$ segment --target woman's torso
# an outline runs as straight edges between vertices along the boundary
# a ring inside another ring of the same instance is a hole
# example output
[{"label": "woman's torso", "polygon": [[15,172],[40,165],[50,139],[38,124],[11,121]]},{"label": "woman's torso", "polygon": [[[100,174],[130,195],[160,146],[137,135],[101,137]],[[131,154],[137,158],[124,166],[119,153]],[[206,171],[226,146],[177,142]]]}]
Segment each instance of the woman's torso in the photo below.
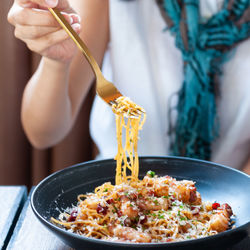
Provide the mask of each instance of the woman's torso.
[{"label": "woman's torso", "polygon": [[[108,79],[114,82],[120,91],[145,109],[147,113],[147,120],[140,134],[140,138],[138,147],[139,155],[157,155],[161,156],[169,154],[168,115],[170,100],[173,107],[177,100],[175,93],[182,87],[183,77],[183,65],[181,52],[175,46],[175,39],[168,31],[164,31],[166,25],[154,0],[142,0],[128,1],[110,0],[110,45],[103,66],[103,71]],[[248,157],[250,150],[250,102],[248,97],[250,90],[250,40],[240,43],[230,60],[223,65],[223,76],[220,80],[221,95],[217,104],[220,124],[220,137],[215,140],[213,148],[212,160],[224,164],[239,168]],[[92,110],[90,126],[91,134],[100,151],[99,158],[111,158],[115,156],[117,149],[116,138],[115,117],[109,106],[104,103],[100,98],[96,96]],[[218,11],[222,4],[222,0],[203,0],[200,9],[202,16],[207,18]]]}]

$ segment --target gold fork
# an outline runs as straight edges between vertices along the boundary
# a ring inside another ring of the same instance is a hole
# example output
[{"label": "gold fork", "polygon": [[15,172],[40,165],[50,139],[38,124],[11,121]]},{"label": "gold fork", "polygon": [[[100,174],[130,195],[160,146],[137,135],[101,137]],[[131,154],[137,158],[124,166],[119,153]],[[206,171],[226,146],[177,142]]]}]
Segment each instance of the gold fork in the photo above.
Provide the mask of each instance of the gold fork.
[{"label": "gold fork", "polygon": [[49,8],[49,10],[59,23],[72,39],[84,55],[90,64],[94,73],[96,77],[96,91],[99,96],[107,103],[110,105],[114,104],[116,99],[122,95],[113,84],[105,79],[96,61],[83,41],[73,29],[69,23],[66,20],[59,10],[55,8]]}]

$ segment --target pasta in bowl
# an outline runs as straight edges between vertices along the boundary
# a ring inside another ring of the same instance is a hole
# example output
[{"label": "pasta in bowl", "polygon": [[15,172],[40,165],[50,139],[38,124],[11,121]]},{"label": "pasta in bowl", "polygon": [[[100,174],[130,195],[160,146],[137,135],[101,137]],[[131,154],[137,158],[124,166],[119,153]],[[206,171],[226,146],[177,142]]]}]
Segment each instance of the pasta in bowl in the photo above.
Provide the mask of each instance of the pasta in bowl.
[{"label": "pasta in bowl", "polygon": [[[179,240],[176,242],[171,239],[171,233],[166,237],[166,241],[162,240],[156,241],[150,236],[150,243],[144,242],[136,242],[124,240],[112,241],[105,239],[98,239],[77,234],[58,226],[51,222],[51,217],[58,219],[61,213],[66,210],[70,215],[72,207],[77,207],[77,195],[92,192],[95,188],[99,186],[103,188],[102,192],[109,196],[120,192],[120,202],[128,205],[123,205],[122,211],[126,213],[126,208],[132,208],[129,204],[134,202],[139,209],[138,213],[139,219],[136,213],[135,222],[138,218],[142,225],[146,226],[151,224],[150,219],[157,219],[158,223],[162,223],[163,218],[160,211],[164,211],[164,207],[157,210],[147,210],[141,202],[142,198],[146,198],[144,193],[137,192],[134,198],[131,191],[137,191],[138,187],[131,187],[131,190],[125,191],[111,191],[115,186],[114,172],[116,168],[116,164],[115,160],[92,161],[73,166],[53,174],[41,182],[36,188],[32,196],[31,202],[34,213],[44,225],[63,240],[67,244],[77,249],[85,247],[92,249],[99,249],[105,247],[105,249],[136,248],[140,247],[147,248],[157,247],[158,248],[171,247],[175,248],[212,247],[226,247],[234,244],[247,237],[250,224],[250,217],[248,207],[248,195],[247,191],[250,187],[249,176],[239,171],[223,166],[214,163],[186,158],[172,157],[139,157],[140,169],[140,179],[145,187],[145,191],[149,191],[152,189],[151,184],[146,185],[147,181],[168,179],[179,184],[185,184],[185,179],[192,186],[195,181],[197,202],[199,199],[199,192],[203,201],[208,201],[211,205],[215,203],[220,203],[220,208],[212,208],[211,213],[224,212],[223,209],[227,209],[226,203],[231,206],[235,215],[235,228],[231,228],[223,232],[214,235],[213,228],[208,231],[209,236],[193,239],[194,237],[184,232],[182,236],[176,237]],[[173,192],[169,187],[168,195],[149,193],[149,197],[151,197],[154,204],[158,202],[161,203],[161,199],[167,200],[167,207],[163,215],[165,220],[172,216],[182,223],[182,218],[189,216],[188,212],[194,213],[198,211],[190,207],[195,207],[200,209],[200,213],[210,212],[201,210],[202,205],[189,204],[188,195],[184,201],[177,199],[175,204],[171,200]],[[112,214],[111,206],[115,205],[120,210],[122,204],[118,204],[119,197],[113,197],[114,203],[106,198],[103,205],[110,206],[108,213]],[[132,217],[132,224],[128,221],[123,220],[125,228],[130,228],[134,230],[134,223]],[[147,174],[150,170],[159,175],[152,178]],[[141,216],[146,209],[146,222],[143,223]],[[196,215],[192,215],[189,220],[194,222]],[[100,186],[105,182],[112,182],[107,186]],[[82,202],[87,201],[91,196],[90,193]],[[124,214],[120,217],[116,216],[121,220],[125,219]],[[106,217],[100,210],[100,217]],[[119,235],[119,226],[115,233]],[[105,192],[108,187],[112,189]],[[168,237],[172,240],[167,242]],[[168,208],[173,208],[170,212]],[[205,231],[201,227],[201,232]],[[95,176],[98,172],[98,178]]]},{"label": "pasta in bowl", "polygon": [[230,218],[232,215],[232,209],[227,203],[223,204],[207,202],[202,202],[201,195],[197,190],[193,181],[183,180],[179,181],[169,176],[160,177],[156,176],[154,171],[148,171],[146,176],[140,181],[129,183],[123,183],[119,185],[112,185],[109,181],[96,188],[94,193],[90,193],[78,196],[78,204],[60,214],[58,219],[52,218],[51,221],[55,224],[63,226],[66,229],[77,234],[98,239],[121,242],[148,243],[171,242],[191,239],[195,239],[216,234],[227,230],[230,226]]}]

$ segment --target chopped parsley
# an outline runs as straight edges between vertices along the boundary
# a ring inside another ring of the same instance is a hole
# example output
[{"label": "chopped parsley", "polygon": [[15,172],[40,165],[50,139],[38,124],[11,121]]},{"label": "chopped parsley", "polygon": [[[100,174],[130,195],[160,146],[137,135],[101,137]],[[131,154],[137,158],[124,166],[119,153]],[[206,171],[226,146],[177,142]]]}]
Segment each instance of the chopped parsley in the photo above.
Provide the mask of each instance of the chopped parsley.
[{"label": "chopped parsley", "polygon": [[164,196],[162,197],[168,199],[169,198],[169,194],[168,196]]},{"label": "chopped parsley", "polygon": [[108,192],[108,188],[107,188],[103,190],[105,191],[103,192]]},{"label": "chopped parsley", "polygon": [[160,219],[164,219],[165,218],[164,215],[158,214],[158,218]]},{"label": "chopped parsley", "polygon": [[147,175],[152,178],[155,176],[155,172],[150,170],[150,171],[147,172]]},{"label": "chopped parsley", "polygon": [[156,200],[152,201],[156,204],[154,205],[159,205],[159,202]]}]

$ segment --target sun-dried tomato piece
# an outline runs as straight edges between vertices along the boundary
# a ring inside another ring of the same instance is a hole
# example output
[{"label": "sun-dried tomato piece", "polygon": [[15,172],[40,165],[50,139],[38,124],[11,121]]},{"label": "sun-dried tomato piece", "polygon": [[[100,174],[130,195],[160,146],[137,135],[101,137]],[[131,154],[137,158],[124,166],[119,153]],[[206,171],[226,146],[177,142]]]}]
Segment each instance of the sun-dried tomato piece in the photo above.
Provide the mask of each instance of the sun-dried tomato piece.
[{"label": "sun-dried tomato piece", "polygon": [[106,215],[107,213],[108,207],[104,206],[101,206],[99,203],[96,210],[98,214],[101,214]]},{"label": "sun-dried tomato piece", "polygon": [[113,198],[111,198],[106,201],[108,204],[113,204],[114,202]]},{"label": "sun-dried tomato piece", "polygon": [[118,210],[117,213],[118,217],[121,217],[123,215],[121,210]]},{"label": "sun-dried tomato piece", "polygon": [[216,202],[212,204],[212,207],[215,211],[219,206],[220,208],[220,204]]},{"label": "sun-dried tomato piece", "polygon": [[139,223],[142,224],[146,223],[147,221],[147,216],[145,215],[141,215],[139,219]]},{"label": "sun-dried tomato piece", "polygon": [[149,191],[147,192],[149,196],[155,196],[155,191],[151,190],[147,190]]},{"label": "sun-dried tomato piece", "polygon": [[75,221],[78,213],[76,210],[73,210],[70,215],[70,216],[67,220],[68,222],[72,222]]}]

